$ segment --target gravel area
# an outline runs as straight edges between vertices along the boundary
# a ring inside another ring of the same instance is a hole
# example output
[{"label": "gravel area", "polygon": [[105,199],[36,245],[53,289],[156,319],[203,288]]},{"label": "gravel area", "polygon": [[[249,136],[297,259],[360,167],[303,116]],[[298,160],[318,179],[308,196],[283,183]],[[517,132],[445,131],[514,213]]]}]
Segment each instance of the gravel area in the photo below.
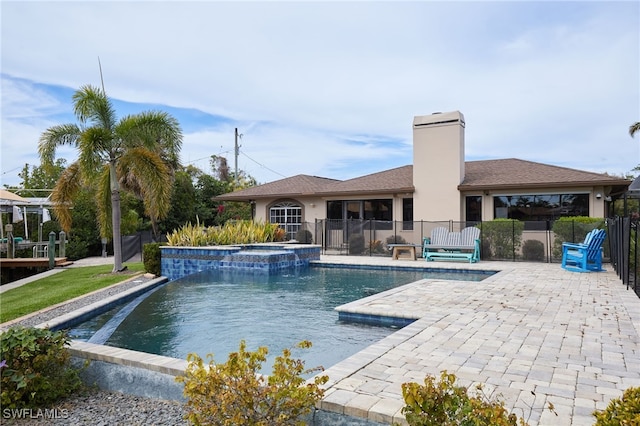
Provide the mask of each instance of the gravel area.
[{"label": "gravel area", "polygon": [[156,400],[118,393],[90,389],[60,401],[51,407],[39,410],[23,411],[14,414],[21,414],[22,418],[12,417],[11,412],[3,409],[0,423],[4,425],[67,425],[71,426],[84,425],[101,426],[124,425],[190,425],[184,418],[186,411],[184,404],[174,401]]},{"label": "gravel area", "polygon": [[[51,407],[44,407],[40,410],[23,411],[18,413],[3,409],[0,415],[0,424],[7,425],[93,425],[97,426],[126,425],[186,425],[191,424],[184,419],[187,410],[182,402],[155,399],[93,389],[88,389],[60,401]],[[152,279],[151,275],[139,275],[130,280],[101,290],[36,314],[11,323],[11,325],[34,326],[50,320],[79,308],[140,285]],[[0,330],[8,328],[7,324],[0,326]],[[22,418],[17,418],[20,413]]]}]

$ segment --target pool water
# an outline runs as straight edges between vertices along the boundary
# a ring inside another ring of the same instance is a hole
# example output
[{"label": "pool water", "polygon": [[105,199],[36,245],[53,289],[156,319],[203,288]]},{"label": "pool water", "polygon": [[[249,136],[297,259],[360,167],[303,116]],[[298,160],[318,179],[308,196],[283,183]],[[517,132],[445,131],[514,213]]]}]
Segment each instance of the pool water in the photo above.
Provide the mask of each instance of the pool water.
[{"label": "pool water", "polygon": [[327,368],[391,334],[395,329],[339,321],[334,307],[389,289],[425,278],[460,279],[478,281],[489,275],[483,274],[456,273],[443,276],[432,272],[400,270],[378,270],[311,267],[268,275],[214,270],[191,275],[163,285],[127,305],[115,308],[73,328],[70,332],[72,338],[112,346],[183,359],[190,353],[196,353],[203,357],[212,352],[216,362],[224,362],[230,352],[237,351],[241,340],[246,340],[248,350],[252,351],[261,346],[268,346],[267,373],[275,357],[302,340],[310,340],[313,345],[311,349],[293,352],[294,356],[304,359],[307,368],[319,366]]}]

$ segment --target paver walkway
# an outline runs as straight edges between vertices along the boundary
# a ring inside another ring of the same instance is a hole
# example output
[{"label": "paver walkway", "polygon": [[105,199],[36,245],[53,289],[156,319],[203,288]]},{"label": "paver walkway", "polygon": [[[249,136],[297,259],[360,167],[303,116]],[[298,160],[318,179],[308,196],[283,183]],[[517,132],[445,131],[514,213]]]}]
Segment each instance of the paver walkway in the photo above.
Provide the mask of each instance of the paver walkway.
[{"label": "paver walkway", "polygon": [[[329,388],[321,404],[322,409],[364,418],[377,422],[406,424],[400,411],[404,404],[401,394],[401,384],[407,382],[423,383],[427,373],[439,377],[441,370],[456,374],[461,384],[484,383],[488,394],[500,395],[510,409],[533,425],[593,425],[592,411],[605,408],[612,398],[619,397],[626,388],[640,385],[640,299],[625,287],[608,264],[609,272],[579,273],[565,271],[557,264],[543,264],[500,262],[482,262],[478,264],[439,262],[428,266],[449,268],[501,270],[483,282],[424,280],[350,303],[339,308],[350,312],[420,319],[376,344],[325,371],[330,378]],[[323,256],[321,262],[425,266],[424,261],[392,261],[388,259]],[[549,403],[554,404],[557,415],[544,408]]]}]

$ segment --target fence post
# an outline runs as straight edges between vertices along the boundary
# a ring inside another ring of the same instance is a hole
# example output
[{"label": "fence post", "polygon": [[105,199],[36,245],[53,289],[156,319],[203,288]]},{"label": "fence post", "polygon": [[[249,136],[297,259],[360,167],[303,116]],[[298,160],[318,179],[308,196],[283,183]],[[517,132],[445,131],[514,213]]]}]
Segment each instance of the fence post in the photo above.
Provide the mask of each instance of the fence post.
[{"label": "fence post", "polygon": [[12,259],[10,258],[14,258],[14,249],[13,224],[6,224],[5,227],[5,231],[7,234],[7,258]]},{"label": "fence post", "polygon": [[515,250],[515,220],[512,219],[511,221],[512,225],[512,261],[515,261],[515,255],[516,257]]},{"label": "fence post", "polygon": [[374,220],[370,219],[369,222],[369,234],[370,232],[369,239],[369,253],[370,257],[374,255],[373,254],[371,250],[372,246],[372,242],[375,234],[375,229],[374,231],[373,226],[375,226],[375,224]]},{"label": "fence post", "polygon": [[60,231],[59,236],[59,256],[62,257],[66,257],[66,235],[65,231]]},{"label": "fence post", "polygon": [[49,234],[48,247],[49,269],[53,269],[55,266],[55,239],[56,237],[55,232],[51,231]]}]

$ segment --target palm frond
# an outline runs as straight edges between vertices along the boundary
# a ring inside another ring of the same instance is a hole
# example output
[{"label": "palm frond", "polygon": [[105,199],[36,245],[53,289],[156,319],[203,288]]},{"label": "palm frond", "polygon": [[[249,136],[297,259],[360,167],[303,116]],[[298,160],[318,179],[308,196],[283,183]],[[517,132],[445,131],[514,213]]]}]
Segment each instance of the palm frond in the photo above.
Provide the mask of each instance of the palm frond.
[{"label": "palm frond", "polygon": [[170,169],[158,154],[145,148],[134,148],[129,150],[120,159],[118,163],[118,175],[121,182],[136,193],[143,201],[145,208],[145,212],[153,221],[165,218],[170,208],[172,185],[172,177]]},{"label": "palm frond", "polygon": [[97,221],[100,231],[100,235],[109,239],[112,239],[112,216],[111,203],[110,174],[109,164],[105,164],[101,169],[99,176],[97,180],[96,191]]},{"label": "palm frond", "polygon": [[74,124],[65,124],[50,127],[41,134],[39,141],[38,149],[41,161],[46,165],[53,164],[55,157],[56,148],[63,145],[70,145],[75,146],[81,133],[80,128]]},{"label": "palm frond", "polygon": [[640,132],[640,122],[636,122],[630,126],[629,131],[631,137],[634,137],[635,133]]},{"label": "palm frond", "polygon": [[150,150],[157,152],[166,163],[174,170],[179,166],[179,155],[182,145],[182,132],[178,121],[173,117],[167,113],[158,111],[149,111],[138,114],[124,117],[118,124],[116,132],[119,136],[129,148],[138,147],[144,147]]},{"label": "palm frond", "polygon": [[78,141],[79,157],[79,161],[84,173],[94,175],[111,157],[113,148],[111,146],[112,136],[110,130],[100,127],[92,127],[85,129]]},{"label": "palm frond", "polygon": [[79,121],[84,124],[88,123],[108,129],[113,129],[117,119],[116,114],[111,102],[104,92],[100,89],[90,85],[85,85],[73,94],[74,113]]},{"label": "palm frond", "polygon": [[54,212],[62,229],[67,233],[71,230],[72,220],[70,209],[72,205],[72,201],[82,186],[82,178],[81,169],[76,161],[63,171],[54,188],[51,196]]}]

